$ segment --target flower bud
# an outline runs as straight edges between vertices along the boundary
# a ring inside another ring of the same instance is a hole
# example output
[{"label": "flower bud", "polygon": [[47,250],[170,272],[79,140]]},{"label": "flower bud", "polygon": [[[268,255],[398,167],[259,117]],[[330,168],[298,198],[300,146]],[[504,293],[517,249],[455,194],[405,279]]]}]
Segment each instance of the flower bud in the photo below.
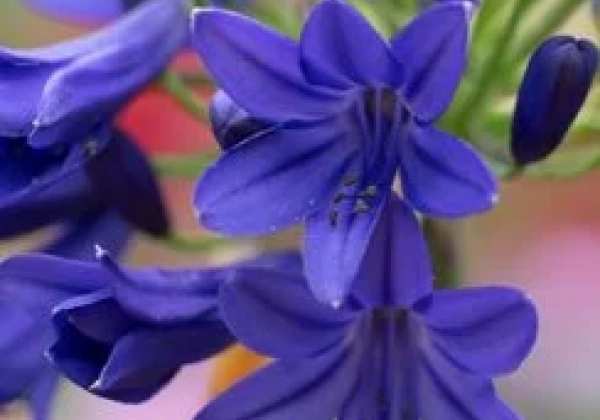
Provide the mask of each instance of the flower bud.
[{"label": "flower bud", "polygon": [[520,165],[528,164],[545,158],[558,147],[582,106],[590,89],[598,64],[598,51],[594,44],[584,39],[578,39],[568,36],[555,36],[546,40],[534,53],[529,63],[519,90],[512,124],[511,149],[514,159]]},{"label": "flower bud", "polygon": [[226,150],[254,135],[265,130],[270,126],[267,123],[251,118],[248,113],[231,100],[229,96],[222,91],[218,91],[212,99],[209,110],[210,120],[214,135],[222,150]]}]

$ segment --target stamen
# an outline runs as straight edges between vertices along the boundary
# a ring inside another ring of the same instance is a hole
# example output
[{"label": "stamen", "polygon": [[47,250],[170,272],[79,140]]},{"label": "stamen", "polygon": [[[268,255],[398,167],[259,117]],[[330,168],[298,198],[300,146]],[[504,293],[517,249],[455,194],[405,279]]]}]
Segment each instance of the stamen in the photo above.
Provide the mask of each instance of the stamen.
[{"label": "stamen", "polygon": [[353,209],[353,213],[364,213],[369,211],[370,207],[368,203],[363,199],[362,198],[358,198],[355,204]]}]

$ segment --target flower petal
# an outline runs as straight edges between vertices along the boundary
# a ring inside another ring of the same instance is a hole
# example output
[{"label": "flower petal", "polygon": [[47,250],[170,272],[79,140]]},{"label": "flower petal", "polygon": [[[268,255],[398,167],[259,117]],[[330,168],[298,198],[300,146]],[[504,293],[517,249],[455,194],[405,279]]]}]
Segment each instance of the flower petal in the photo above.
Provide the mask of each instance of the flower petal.
[{"label": "flower petal", "polygon": [[187,12],[181,2],[169,0],[148,1],[122,20],[87,40],[88,44],[97,47],[80,55],[67,65],[53,73],[44,88],[37,110],[34,130],[30,136],[29,143],[33,146],[39,148],[66,141],[73,137],[88,138],[87,133],[104,120],[113,116],[123,102],[154,79],[169,63],[172,58],[184,45],[188,38]]},{"label": "flower petal", "polygon": [[307,288],[305,280],[301,277],[268,270],[248,269],[239,271],[221,287],[220,302],[223,320],[238,339],[247,346],[259,352],[275,357],[285,359],[305,357],[315,354],[342,341],[346,331],[348,322],[353,318],[351,313],[318,303]]},{"label": "flower petal", "polygon": [[427,122],[437,119],[449,105],[466,67],[468,38],[469,7],[457,1],[435,6],[422,13],[400,32],[395,35],[391,41],[393,51],[405,69],[405,84],[403,92],[419,119]]},{"label": "flower petal", "polygon": [[[367,249],[388,197],[380,196],[367,212],[353,212],[352,208],[341,210],[332,223],[332,210],[328,208],[313,213],[306,220],[305,244],[304,248],[305,258],[305,271],[311,288],[318,300],[337,306],[343,302],[357,277]],[[341,205],[353,205],[350,200]]]},{"label": "flower petal", "polygon": [[314,358],[301,360],[275,362],[236,384],[227,391],[212,401],[193,420],[307,420],[329,420],[337,418],[357,379],[359,359],[350,349],[339,346]]},{"label": "flower petal", "polygon": [[126,4],[132,1],[114,0],[88,1],[84,2],[69,0],[24,0],[24,3],[35,11],[42,13],[50,17],[70,22],[79,23],[102,23],[120,17],[126,10]]},{"label": "flower petal", "polygon": [[115,255],[123,254],[132,237],[132,227],[114,212],[106,209],[102,209],[84,214],[80,217],[65,224],[59,232],[57,236],[40,248],[42,252],[72,259],[94,261],[96,256],[95,250],[98,245]]},{"label": "flower petal", "polygon": [[415,379],[418,387],[416,392],[417,396],[418,418],[430,419],[441,418],[448,420],[519,420],[518,416],[511,411],[496,395],[491,379],[486,376],[474,375],[463,371],[456,365],[432,349],[422,354],[418,370],[419,374]]},{"label": "flower petal", "polygon": [[[128,138],[123,133],[115,132],[107,147],[87,163],[86,170],[95,192],[101,197],[106,204],[120,213],[122,217],[136,227],[149,234],[159,236],[166,235],[169,229],[169,222],[166,209],[162,199],[155,175],[148,161],[139,148]],[[132,191],[136,192],[132,196]]]},{"label": "flower petal", "polygon": [[299,67],[297,46],[294,41],[277,33],[245,16],[227,11],[212,9],[199,9],[194,13],[192,29],[195,47],[203,61],[217,83],[234,101],[254,118],[272,122],[281,122],[293,120],[310,120],[321,119],[334,108],[337,102],[332,95],[319,90],[307,83]]},{"label": "flower petal", "polygon": [[0,265],[0,293],[14,302],[47,315],[54,306],[66,298],[95,290],[108,284],[107,275],[101,267],[93,263],[83,262],[42,254],[31,253],[17,255],[4,260]]},{"label": "flower petal", "polygon": [[435,292],[431,299],[417,306],[417,310],[429,328],[429,333],[434,345],[465,369],[484,375],[499,375],[509,373],[517,369],[529,353],[535,341],[537,333],[537,318],[535,309],[530,300],[517,290],[501,287],[480,287],[476,288]]},{"label": "flower petal", "polygon": [[28,393],[28,398],[33,420],[48,420],[51,418],[52,408],[52,403],[59,384],[59,375],[49,365],[45,368],[44,368]]},{"label": "flower petal", "polygon": [[165,327],[156,327],[132,317],[121,308],[108,290],[102,290],[89,295],[65,301],[55,311],[54,319],[59,339],[49,352],[51,359],[66,376],[92,393],[111,399],[126,402],[140,402],[152,396],[169,381],[182,365],[208,358],[231,344],[233,339],[222,323],[208,320]]},{"label": "flower petal", "polygon": [[107,252],[100,251],[98,256],[104,268],[104,272],[113,289],[116,300],[131,315],[150,323],[164,325],[174,324],[192,320],[216,312],[218,291],[220,283],[231,274],[234,269],[221,268],[209,269],[174,269],[170,270],[156,269],[132,269],[125,267],[121,267],[111,258]]},{"label": "flower petal", "polygon": [[432,127],[413,126],[407,138],[399,139],[399,158],[403,192],[406,199],[415,209],[430,216],[451,218],[467,216],[489,210],[497,200],[497,181],[482,159],[470,145]]},{"label": "flower petal", "polygon": [[427,246],[420,226],[412,210],[397,197],[394,193],[381,213],[378,224],[367,248],[367,252],[354,288],[354,295],[368,306],[395,306],[407,308],[419,299],[430,294],[433,288],[433,274]]},{"label": "flower petal", "polygon": [[351,161],[355,146],[344,137],[343,130],[339,130],[335,123],[329,121],[307,127],[287,126],[272,129],[248,140],[229,150],[211,167],[205,172],[197,187],[195,195],[195,205],[203,225],[210,229],[232,235],[265,234],[287,227],[298,222],[316,207],[323,204],[324,200],[332,195],[338,181]]},{"label": "flower petal", "polygon": [[384,85],[396,87],[401,84],[402,70],[387,44],[363,16],[347,3],[339,0],[325,0],[315,6],[303,29],[299,43],[301,66],[307,79],[312,83],[340,89],[346,89],[354,85]]}]

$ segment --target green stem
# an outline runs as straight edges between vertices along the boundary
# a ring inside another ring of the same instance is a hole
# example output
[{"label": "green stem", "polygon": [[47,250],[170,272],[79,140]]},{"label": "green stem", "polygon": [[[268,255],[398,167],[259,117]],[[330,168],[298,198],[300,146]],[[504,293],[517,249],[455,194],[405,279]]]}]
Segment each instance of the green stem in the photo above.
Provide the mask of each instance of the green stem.
[{"label": "green stem", "polygon": [[430,253],[433,263],[435,274],[435,283],[437,288],[455,288],[459,287],[461,283],[460,264],[455,227],[451,223],[434,219],[426,218],[423,221],[423,227],[424,233],[427,239]]},{"label": "green stem", "polygon": [[190,90],[182,79],[177,75],[171,72],[165,72],[159,80],[161,85],[181,107],[200,122],[206,122],[208,118],[208,114],[204,103]]},{"label": "green stem", "polygon": [[160,155],[153,158],[152,162],[155,169],[159,175],[169,178],[195,178],[202,172],[215,160],[216,156],[213,152],[206,153],[189,156],[175,155]]},{"label": "green stem", "polygon": [[192,253],[199,252],[209,252],[232,244],[232,242],[225,238],[192,238],[183,236],[181,233],[173,232],[168,237],[160,238],[157,240],[164,246],[175,251]]},{"label": "green stem", "polygon": [[458,111],[454,120],[458,128],[460,133],[466,133],[469,121],[476,121],[480,113],[481,113],[490,94],[500,66],[502,65],[510,44],[509,40],[513,37],[519,22],[524,13],[531,4],[531,0],[514,0],[516,1],[505,25],[499,35],[494,46],[490,46],[490,52],[483,66],[479,76],[473,84],[474,88],[467,97]]},{"label": "green stem", "polygon": [[525,41],[520,44],[515,50],[514,57],[509,61],[519,63],[531,54],[531,53],[546,36],[555,31],[566,22],[583,2],[588,0],[564,0],[556,3],[549,9],[541,19],[539,25],[532,25],[528,34],[524,36]]}]

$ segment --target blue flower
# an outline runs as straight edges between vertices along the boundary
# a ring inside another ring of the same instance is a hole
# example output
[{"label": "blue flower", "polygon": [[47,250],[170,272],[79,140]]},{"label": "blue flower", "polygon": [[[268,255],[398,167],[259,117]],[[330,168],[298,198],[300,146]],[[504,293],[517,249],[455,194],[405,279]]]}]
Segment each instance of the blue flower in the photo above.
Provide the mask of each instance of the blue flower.
[{"label": "blue flower", "polygon": [[151,0],[113,24],[87,36],[48,47],[26,51],[18,51],[4,48],[0,50],[0,84],[4,87],[0,92],[0,137],[29,137],[29,143],[37,149],[63,142],[81,141],[95,136],[96,130],[110,120],[124,103],[136,92],[157,77],[177,51],[188,41],[188,16],[184,6],[180,1],[166,0]]},{"label": "blue flower", "polygon": [[85,1],[61,0],[24,0],[23,2],[37,12],[43,13],[48,16],[69,22],[86,23],[94,23],[103,22],[121,17],[125,13],[146,0],[89,0]]},{"label": "blue flower", "polygon": [[570,36],[553,36],[542,43],[532,55],[519,90],[512,123],[511,149],[513,157],[518,164],[523,165],[544,159],[558,147],[582,106],[592,85],[593,80],[598,67],[598,50],[593,43],[585,39],[576,39]]},{"label": "blue flower", "polygon": [[[17,276],[11,278],[9,273],[0,269],[0,279],[8,281],[1,286],[7,288],[0,293],[0,316],[3,322],[3,327],[0,332],[0,407],[19,399],[27,399],[30,404],[35,420],[48,420],[51,404],[58,378],[58,374],[44,357],[44,352],[53,341],[52,327],[48,315],[49,306],[42,310],[36,305],[24,305],[12,299],[11,285],[20,289],[20,293],[29,293],[33,289],[28,289],[26,280]],[[120,254],[130,238],[131,228],[111,211],[100,211],[82,217],[65,225],[56,238],[39,249],[44,252],[69,258],[88,259],[93,258],[93,243],[100,243],[116,254]],[[59,290],[56,295],[62,295]]]},{"label": "blue flower", "polygon": [[37,228],[79,217],[83,214],[107,207],[115,210],[134,226],[152,235],[165,235],[169,229],[168,216],[151,166],[134,142],[122,133],[112,130],[103,130],[97,141],[81,142],[59,145],[46,149],[31,148],[23,138],[5,138],[0,140],[0,217],[4,221],[0,226],[0,237],[5,238],[29,232]]},{"label": "blue flower", "polygon": [[49,319],[51,309],[57,338],[48,351],[48,356],[58,370],[73,382],[92,393],[107,398],[124,402],[139,402],[151,397],[178,372],[183,365],[204,360],[229,346],[235,340],[221,321],[217,307],[218,290],[221,282],[233,275],[245,276],[250,267],[260,267],[269,272],[299,273],[300,259],[297,253],[272,254],[226,267],[170,270],[156,269],[131,269],[118,266],[105,251],[99,250],[100,263],[84,262],[38,254],[25,254],[9,258],[0,265],[0,292],[20,305],[38,310],[41,318]]},{"label": "blue flower", "polygon": [[338,0],[325,0],[314,8],[297,43],[244,16],[221,10],[197,10],[193,18],[194,43],[207,68],[227,95],[254,119],[271,124],[271,128],[246,139],[227,151],[205,174],[197,187],[195,203],[201,222],[208,228],[233,235],[269,233],[286,227],[305,219],[306,225],[306,270],[311,286],[322,301],[341,301],[360,263],[379,214],[389,195],[396,173],[400,172],[404,197],[415,209],[433,216],[458,217],[488,210],[496,200],[496,182],[480,158],[468,145],[432,126],[449,104],[465,67],[468,30],[467,7],[457,1],[427,9],[386,44],[364,18],[346,3]]},{"label": "blue flower", "polygon": [[494,390],[492,378],[515,370],[530,351],[535,339],[537,328],[536,313],[530,301],[518,291],[503,287],[484,287],[455,290],[432,291],[432,274],[419,226],[411,210],[394,197],[387,204],[365,262],[364,272],[346,304],[337,310],[315,301],[301,277],[280,275],[257,271],[253,278],[233,278],[222,286],[221,303],[223,319],[238,339],[251,348],[274,358],[274,362],[236,384],[209,404],[194,420],[284,420],[429,419],[464,420],[518,420],[517,416],[499,399]]}]

